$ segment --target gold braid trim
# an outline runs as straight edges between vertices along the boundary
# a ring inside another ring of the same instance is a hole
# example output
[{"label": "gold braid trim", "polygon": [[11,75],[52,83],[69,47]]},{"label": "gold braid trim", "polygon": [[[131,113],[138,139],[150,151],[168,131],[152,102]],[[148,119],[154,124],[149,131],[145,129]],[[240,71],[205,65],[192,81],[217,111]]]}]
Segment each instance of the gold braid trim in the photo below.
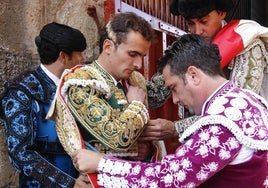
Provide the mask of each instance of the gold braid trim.
[{"label": "gold braid trim", "polygon": [[[58,87],[53,101],[46,117],[46,119],[53,119],[55,122],[55,126],[57,133],[59,139],[65,151],[70,155],[75,151],[75,150],[83,148],[84,143],[75,120],[70,111],[63,98],[61,97],[60,92],[60,88],[61,84]],[[60,80],[60,84],[61,83],[64,78],[65,75],[68,75],[70,70],[65,70]]]},{"label": "gold braid trim", "polygon": [[57,98],[54,114],[54,118],[56,127],[57,134],[59,139],[62,144],[62,145],[66,152],[70,155],[76,150],[82,148],[83,142],[82,144],[82,139],[78,128],[76,122],[68,108],[64,105],[64,101],[62,103],[60,98]]},{"label": "gold braid trim", "polygon": [[[144,125],[149,119],[147,108],[142,103],[135,101],[128,105],[123,91],[114,86],[114,83],[109,76],[103,72],[103,70],[95,64],[91,66],[85,66],[73,71],[64,77],[64,83],[61,90],[61,94],[65,100],[59,101],[62,103],[67,102],[70,112],[80,124],[92,135],[99,141],[94,146],[100,151],[106,150],[105,153],[115,153],[119,156],[124,153],[128,156],[133,156],[134,153],[137,153],[137,146],[136,140],[141,133]],[[66,140],[62,139],[64,143],[65,147],[68,148],[67,144],[72,144]],[[60,127],[65,126],[62,121],[58,121]],[[64,129],[58,129],[61,133]]]},{"label": "gold braid trim", "polygon": [[134,102],[127,106],[123,112],[118,109],[112,108],[108,102],[99,96],[97,96],[95,90],[87,87],[71,86],[69,89],[69,107],[73,114],[76,118],[84,127],[88,131],[99,141],[113,150],[123,152],[129,149],[137,139],[140,134],[144,124],[148,121],[148,113],[146,107],[142,103]]}]

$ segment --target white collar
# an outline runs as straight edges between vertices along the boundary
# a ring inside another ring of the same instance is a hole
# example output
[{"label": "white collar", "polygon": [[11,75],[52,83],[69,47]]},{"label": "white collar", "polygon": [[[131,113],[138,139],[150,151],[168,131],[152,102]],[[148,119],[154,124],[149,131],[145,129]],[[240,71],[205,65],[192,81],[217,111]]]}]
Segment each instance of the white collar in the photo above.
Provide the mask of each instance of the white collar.
[{"label": "white collar", "polygon": [[42,63],[40,66],[41,68],[53,82],[57,85],[59,84],[59,78],[48,70]]}]

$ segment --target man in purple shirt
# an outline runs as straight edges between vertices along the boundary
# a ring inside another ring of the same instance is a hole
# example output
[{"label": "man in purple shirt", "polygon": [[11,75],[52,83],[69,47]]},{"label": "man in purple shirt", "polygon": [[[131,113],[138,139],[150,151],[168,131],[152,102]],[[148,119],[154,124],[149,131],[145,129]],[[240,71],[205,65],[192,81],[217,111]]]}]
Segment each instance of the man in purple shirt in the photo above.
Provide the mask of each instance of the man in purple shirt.
[{"label": "man in purple shirt", "polygon": [[98,182],[101,187],[215,187],[223,188],[230,187],[242,188],[251,187],[263,187],[267,186],[266,178],[268,167],[267,160],[268,138],[268,104],[263,98],[249,90],[241,89],[236,86],[233,82],[226,79],[220,67],[220,63],[221,57],[217,46],[206,41],[196,34],[186,34],[174,42],[165,52],[164,56],[159,59],[159,69],[162,73],[167,87],[171,90],[173,102],[182,105],[186,108],[193,114],[199,115],[200,119],[186,129],[180,138],[181,145],[177,149],[175,153],[165,156],[160,162],[150,163],[134,162],[121,160],[110,156],[101,154],[86,150],[79,150],[73,153],[72,158],[77,169],[82,173],[98,172]]}]

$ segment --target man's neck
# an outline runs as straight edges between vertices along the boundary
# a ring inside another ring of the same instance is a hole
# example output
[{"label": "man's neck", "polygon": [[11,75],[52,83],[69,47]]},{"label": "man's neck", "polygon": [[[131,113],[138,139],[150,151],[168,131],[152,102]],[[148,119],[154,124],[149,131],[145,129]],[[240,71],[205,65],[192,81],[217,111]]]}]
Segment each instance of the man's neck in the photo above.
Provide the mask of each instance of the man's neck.
[{"label": "man's neck", "polygon": [[56,67],[54,68],[55,67],[51,65],[47,65],[41,64],[41,67],[44,72],[53,80],[56,85],[59,83],[59,80],[63,72],[64,71],[59,71]]}]

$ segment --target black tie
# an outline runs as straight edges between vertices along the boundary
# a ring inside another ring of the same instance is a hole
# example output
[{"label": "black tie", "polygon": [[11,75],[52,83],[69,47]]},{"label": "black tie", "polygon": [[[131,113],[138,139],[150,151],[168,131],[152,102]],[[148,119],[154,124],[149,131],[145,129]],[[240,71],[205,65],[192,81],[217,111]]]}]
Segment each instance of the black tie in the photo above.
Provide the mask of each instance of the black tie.
[{"label": "black tie", "polygon": [[118,88],[122,90],[124,90],[122,91],[126,94],[127,93],[127,89],[123,86],[121,82],[118,82],[117,85]]}]

